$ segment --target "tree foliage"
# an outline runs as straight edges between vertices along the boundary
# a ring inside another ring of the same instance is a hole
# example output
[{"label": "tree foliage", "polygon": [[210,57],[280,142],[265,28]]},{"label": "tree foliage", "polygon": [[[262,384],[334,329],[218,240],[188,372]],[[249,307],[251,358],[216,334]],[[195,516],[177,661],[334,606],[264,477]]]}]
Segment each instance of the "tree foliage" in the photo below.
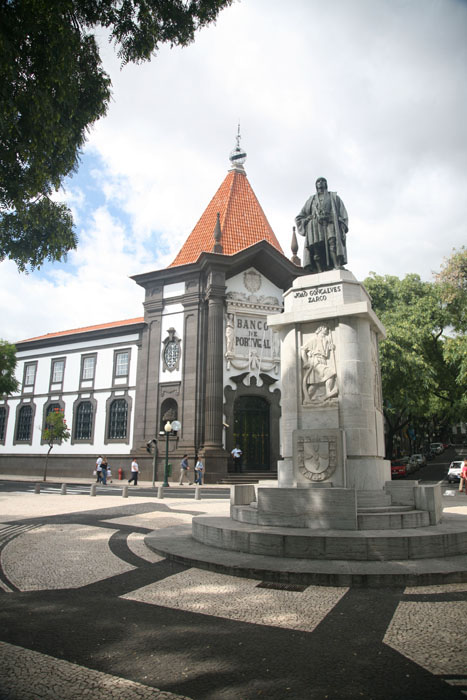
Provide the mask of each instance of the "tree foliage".
[{"label": "tree foliage", "polygon": [[393,436],[406,425],[415,428],[418,436],[427,435],[465,417],[467,409],[465,393],[465,375],[458,361],[458,351],[462,342],[465,351],[465,335],[454,332],[453,306],[443,301],[443,289],[439,282],[423,282],[417,274],[409,274],[402,280],[394,276],[379,276],[373,273],[364,283],[371,296],[374,309],[386,328],[387,337],[380,345],[380,354],[385,417],[387,424],[387,455],[391,456]]},{"label": "tree foliage", "polygon": [[232,0],[81,0],[0,0],[0,260],[7,257],[15,261],[21,271],[37,268],[46,260],[59,260],[78,245],[71,214],[67,207],[52,200],[51,195],[59,189],[65,177],[77,169],[80,153],[89,130],[95,121],[106,114],[111,94],[111,80],[103,69],[95,36],[92,32],[100,27],[108,29],[123,64],[149,60],[163,44],[186,46],[193,41],[196,31],[214,21],[221,9],[231,4]]},{"label": "tree foliage", "polygon": [[19,384],[15,377],[15,371],[17,363],[15,346],[3,340],[0,340],[0,396],[5,395],[10,395],[18,390]]},{"label": "tree foliage", "polygon": [[46,457],[45,463],[43,480],[46,481],[48,460],[50,453],[55,444],[59,444],[64,441],[67,441],[70,437],[70,433],[64,415],[63,409],[56,409],[47,414],[45,426],[42,435],[43,441],[47,443],[49,447]]}]

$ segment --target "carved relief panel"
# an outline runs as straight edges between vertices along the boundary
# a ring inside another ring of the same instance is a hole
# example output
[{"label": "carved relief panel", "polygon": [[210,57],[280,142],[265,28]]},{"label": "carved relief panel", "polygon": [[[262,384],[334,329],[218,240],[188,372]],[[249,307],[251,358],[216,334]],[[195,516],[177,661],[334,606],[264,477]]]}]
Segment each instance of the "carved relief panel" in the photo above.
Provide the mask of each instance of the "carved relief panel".
[{"label": "carved relief panel", "polygon": [[[226,368],[247,371],[252,374],[256,374],[260,372],[272,372],[279,375],[280,361],[280,347],[279,334],[268,327],[267,322],[267,314],[282,311],[282,304],[278,297],[271,294],[273,287],[268,281],[263,281],[262,275],[252,267],[243,272],[236,282],[237,288],[229,290],[226,295],[227,313],[225,319],[225,352]],[[262,287],[266,292],[261,294]]]},{"label": "carved relief panel", "polygon": [[304,342],[300,349],[302,388],[302,404],[307,406],[328,405],[336,403],[338,395],[338,388],[335,355],[335,346],[333,342],[333,333],[330,324],[323,323],[316,326],[314,330],[304,338]]}]

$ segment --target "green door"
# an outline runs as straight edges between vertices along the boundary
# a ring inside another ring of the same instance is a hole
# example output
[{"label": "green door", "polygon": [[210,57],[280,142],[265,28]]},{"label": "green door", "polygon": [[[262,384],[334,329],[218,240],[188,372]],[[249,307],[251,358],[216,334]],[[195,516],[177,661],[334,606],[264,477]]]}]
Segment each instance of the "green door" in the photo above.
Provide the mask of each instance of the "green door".
[{"label": "green door", "polygon": [[234,446],[238,444],[243,452],[242,459],[242,471],[257,471],[270,469],[269,456],[270,437],[269,426],[269,403],[264,399],[260,397],[245,396],[237,399],[234,406],[234,427],[233,442]]}]

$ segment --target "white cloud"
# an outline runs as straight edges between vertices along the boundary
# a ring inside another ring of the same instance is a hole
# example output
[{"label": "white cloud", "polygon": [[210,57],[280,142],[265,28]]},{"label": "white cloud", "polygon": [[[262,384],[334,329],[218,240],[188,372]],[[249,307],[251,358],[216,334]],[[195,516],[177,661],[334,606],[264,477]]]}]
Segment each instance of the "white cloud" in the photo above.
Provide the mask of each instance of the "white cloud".
[{"label": "white cloud", "polygon": [[[467,174],[466,153],[467,90],[465,82],[467,5],[459,0],[334,0],[324,3],[314,0],[250,0],[233,5],[221,13],[216,25],[202,31],[187,49],[162,49],[150,64],[121,68],[112,48],[102,39],[102,53],[113,83],[113,99],[107,117],[96,124],[86,149],[101,160],[91,179],[106,205],[97,210],[87,193],[70,186],[70,201],[77,216],[80,239],[78,252],[70,256],[71,268],[61,266],[43,276],[18,277],[9,263],[1,264],[3,300],[10,299],[9,283],[23,296],[12,305],[4,303],[4,335],[14,338],[37,334],[77,325],[70,317],[70,309],[79,309],[79,325],[140,315],[142,292],[127,276],[169,265],[228,171],[228,153],[233,148],[237,122],[241,118],[242,144],[248,152],[246,168],[250,181],[288,257],[293,221],[320,174],[327,177],[330,188],[338,191],[350,213],[349,268],[361,279],[372,269],[383,275],[417,272],[427,279],[453,247],[465,244]],[[41,304],[51,289],[67,299],[63,307],[58,303],[53,324]]]}]

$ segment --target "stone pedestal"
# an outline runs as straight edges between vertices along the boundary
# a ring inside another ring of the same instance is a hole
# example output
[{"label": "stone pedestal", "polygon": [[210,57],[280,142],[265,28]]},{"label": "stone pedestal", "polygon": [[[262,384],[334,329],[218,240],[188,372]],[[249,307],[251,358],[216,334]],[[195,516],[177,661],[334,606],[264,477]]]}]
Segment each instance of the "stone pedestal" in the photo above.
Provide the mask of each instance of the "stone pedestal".
[{"label": "stone pedestal", "polygon": [[384,328],[373,311],[368,293],[350,271],[333,270],[328,272],[297,278],[284,296],[284,313],[268,317],[268,325],[281,333],[282,408],[281,443],[283,459],[278,466],[279,488],[311,488],[318,484],[361,490],[381,490],[390,478],[390,463],[384,459],[384,435],[378,345],[380,339],[385,337]]}]

